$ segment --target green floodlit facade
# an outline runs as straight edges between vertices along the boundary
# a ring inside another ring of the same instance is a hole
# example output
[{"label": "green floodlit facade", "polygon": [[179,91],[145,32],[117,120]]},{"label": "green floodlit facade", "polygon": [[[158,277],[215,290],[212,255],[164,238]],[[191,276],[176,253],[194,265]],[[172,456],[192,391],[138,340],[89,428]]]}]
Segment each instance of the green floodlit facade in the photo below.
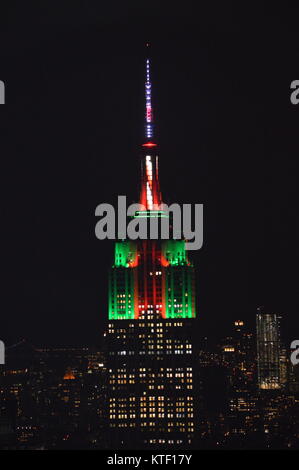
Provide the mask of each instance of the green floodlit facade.
[{"label": "green floodlit facade", "polygon": [[136,259],[137,253],[137,248],[136,244],[132,241],[130,241],[124,240],[126,241],[116,242],[115,245],[115,257],[114,266],[117,267],[128,267],[132,264],[133,264]]},{"label": "green floodlit facade", "polygon": [[108,303],[109,311],[109,319],[126,319],[126,320],[134,318],[134,273],[132,269],[128,269],[121,266],[117,267],[119,268],[112,269],[110,273],[109,284],[109,299]]},{"label": "green floodlit facade", "polygon": [[193,270],[188,266],[183,265],[179,266],[170,266],[166,272],[166,297],[165,301],[166,305],[166,318],[191,318],[195,317],[195,306],[193,300],[194,285]]},{"label": "green floodlit facade", "polygon": [[186,252],[184,240],[168,240],[163,242],[163,254],[169,265],[166,269],[165,278],[165,296],[166,318],[193,318],[196,316],[195,309],[194,281],[194,270],[192,265],[188,262]]},{"label": "green floodlit facade", "polygon": [[[160,306],[160,316],[166,318],[192,318],[196,317],[195,306],[194,269],[192,264],[188,260],[184,240],[176,240],[155,241],[151,240],[141,241],[131,241],[127,240],[115,242],[114,264],[110,272],[109,287],[109,319],[125,320],[138,319],[144,311],[146,303]],[[157,294],[153,300],[153,292]]]},{"label": "green floodlit facade", "polygon": [[187,262],[186,252],[185,245],[185,241],[183,240],[174,240],[170,239],[163,242],[163,254],[166,259],[171,266],[176,266],[185,265]]}]

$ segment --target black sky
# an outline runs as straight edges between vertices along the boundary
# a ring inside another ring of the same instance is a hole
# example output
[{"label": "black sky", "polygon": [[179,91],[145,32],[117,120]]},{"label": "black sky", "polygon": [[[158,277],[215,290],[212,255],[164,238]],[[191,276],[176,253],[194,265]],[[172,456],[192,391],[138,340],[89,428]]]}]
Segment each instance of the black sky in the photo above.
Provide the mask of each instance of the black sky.
[{"label": "black sky", "polygon": [[299,108],[290,104],[290,81],[299,78],[298,61],[299,43],[293,19],[297,12],[268,11],[261,7],[255,10],[236,8],[229,3],[216,8],[203,5],[198,13],[192,1],[182,9],[161,7],[155,4],[118,2],[114,7],[78,2],[61,2],[59,8],[47,3],[33,6],[21,2],[9,6],[2,17],[0,63],[0,79],[5,81],[7,104],[0,109],[2,196],[1,200],[3,295],[2,318],[0,336],[8,344],[24,337],[37,344],[94,344],[98,342],[107,314],[107,272],[112,259],[112,242],[96,240],[94,209],[100,202],[114,202],[118,195],[127,195],[129,201],[137,201],[139,178],[138,150],[143,130],[144,41],[152,42],[153,98],[160,150],[160,177],[165,202],[204,203],[204,248],[193,255],[197,271],[198,333],[217,336],[229,330],[230,322],[238,316],[253,324],[256,306],[263,304],[267,309],[283,314],[287,336],[293,340],[299,333],[298,310],[298,182],[298,134]]}]

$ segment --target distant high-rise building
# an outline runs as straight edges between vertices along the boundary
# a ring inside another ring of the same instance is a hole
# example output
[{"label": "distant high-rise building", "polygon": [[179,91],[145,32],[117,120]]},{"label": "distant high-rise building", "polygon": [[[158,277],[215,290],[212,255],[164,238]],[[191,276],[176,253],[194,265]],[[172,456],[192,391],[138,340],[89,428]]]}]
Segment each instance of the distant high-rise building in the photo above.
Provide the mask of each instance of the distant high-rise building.
[{"label": "distant high-rise building", "polygon": [[293,365],[289,360],[288,380],[289,387],[289,391],[292,393],[298,394],[299,392],[299,365]]},{"label": "distant high-rise building", "polygon": [[286,387],[288,382],[289,368],[289,358],[287,349],[281,346],[280,351],[280,383],[282,387]]},{"label": "distant high-rise building", "polygon": [[244,328],[244,321],[242,320],[236,320],[234,323],[234,328],[235,332],[243,332]]},{"label": "distant high-rise building", "polygon": [[257,340],[257,354],[258,376],[258,385],[260,390],[273,390],[281,388],[280,373],[280,316],[273,313],[265,313],[261,306],[257,311],[256,318]]},{"label": "distant high-rise building", "polygon": [[[134,240],[116,241],[114,262],[110,272],[109,285],[109,319],[106,336],[108,367],[108,381],[107,385],[110,446],[138,448],[170,445],[175,447],[191,445],[195,429],[195,413],[193,351],[193,341],[195,309],[194,275],[193,266],[187,255],[184,240],[147,240]],[[141,147],[141,187],[140,202],[146,210],[136,211],[135,218],[155,218],[160,219],[169,215],[156,207],[162,203],[159,183],[157,145],[154,139],[151,93],[150,64],[147,59],[145,88],[146,104],[145,127],[145,140]]]},{"label": "distant high-rise building", "polygon": [[234,323],[233,339],[236,353],[236,359],[238,367],[243,370],[247,369],[251,369],[253,364],[255,361],[256,349],[254,344],[253,333],[249,332],[243,320],[236,320]]}]

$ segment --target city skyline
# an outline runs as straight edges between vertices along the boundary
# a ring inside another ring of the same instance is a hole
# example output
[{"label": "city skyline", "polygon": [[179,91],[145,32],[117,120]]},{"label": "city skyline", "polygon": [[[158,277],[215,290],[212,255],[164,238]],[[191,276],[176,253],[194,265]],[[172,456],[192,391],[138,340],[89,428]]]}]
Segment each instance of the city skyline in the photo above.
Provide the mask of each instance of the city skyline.
[{"label": "city skyline", "polygon": [[[110,349],[103,351],[92,348],[35,348],[23,341],[7,351],[8,362],[0,369],[0,446],[4,449],[94,449],[102,450],[145,449],[138,438],[132,436],[124,426],[118,426],[119,436],[113,440],[107,425],[106,394],[116,393],[109,408],[114,422],[114,414],[120,413],[119,423],[127,421],[122,419],[123,413],[135,413],[139,387],[136,383],[128,387],[138,387],[131,397],[130,406],[127,411],[119,393],[124,393],[126,380],[121,373],[117,380],[108,370],[110,360],[107,353],[117,351],[120,343],[115,341]],[[289,359],[288,349],[279,343],[279,387],[277,380],[277,371],[261,356],[257,355],[259,339],[240,318],[231,325],[230,335],[213,344],[205,339],[195,348],[193,376],[200,380],[200,393],[196,392],[197,408],[194,419],[195,431],[192,445],[188,446],[193,454],[194,450],[209,449],[298,449],[298,404],[299,382],[298,367],[293,367]],[[155,403],[141,401],[142,420],[148,412],[150,420],[154,422]],[[153,449],[174,447],[165,441],[165,435],[160,433],[158,442],[150,440],[147,448]],[[265,329],[267,336],[272,328],[269,322],[269,314],[262,312],[265,317]],[[271,378],[266,388],[260,380],[260,368],[262,364],[263,376]],[[110,393],[116,386],[106,381],[108,375],[115,385],[120,379],[119,391]],[[181,448],[186,449],[186,443],[175,442],[175,453]],[[159,401],[158,406],[160,415],[166,403]],[[125,325],[136,321],[119,320],[119,325]],[[261,308],[256,311],[257,325],[260,320]],[[180,401],[179,416],[185,412]],[[155,396],[154,390],[150,390],[150,400]],[[159,397],[163,397],[163,390],[159,389]],[[141,382],[146,380],[142,371]],[[128,339],[127,346],[134,344]],[[168,421],[173,411],[169,411]]]},{"label": "city skyline", "polygon": [[[1,18],[0,83],[6,99],[0,107],[2,267],[0,346],[0,448],[6,450],[96,450],[102,464],[133,454],[140,469],[152,463],[154,454],[177,457],[181,453],[202,464],[202,450],[299,450],[299,349],[294,349],[299,341],[298,252],[298,82],[298,7],[294,6],[285,14],[282,8],[247,7],[230,3],[213,4],[193,2],[185,5],[124,2],[67,5],[42,2],[36,5],[8,3]],[[119,210],[119,200],[144,205],[126,218],[129,222],[170,220],[170,239],[134,239],[112,236],[104,241],[98,231],[102,203]],[[190,248],[184,225],[180,239],[172,239],[172,231],[179,232],[174,219],[156,205],[162,203],[204,207],[200,249]]]}]

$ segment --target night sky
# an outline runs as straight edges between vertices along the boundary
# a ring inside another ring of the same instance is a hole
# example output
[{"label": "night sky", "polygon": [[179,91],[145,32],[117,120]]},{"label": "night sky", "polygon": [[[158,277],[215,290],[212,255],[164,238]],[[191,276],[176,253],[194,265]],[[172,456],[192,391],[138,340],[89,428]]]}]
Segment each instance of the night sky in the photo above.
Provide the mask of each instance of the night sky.
[{"label": "night sky", "polygon": [[261,6],[255,10],[237,10],[228,2],[221,6],[202,6],[196,11],[196,2],[184,3],[184,11],[174,6],[162,10],[155,1],[145,8],[146,2],[117,2],[112,5],[74,1],[59,3],[59,7],[46,2],[37,5],[12,2],[1,17],[0,79],[6,84],[6,105],[0,108],[2,267],[1,321],[0,338],[8,345],[24,338],[37,345],[98,345],[107,315],[107,273],[113,257],[113,242],[96,240],[94,233],[96,206],[103,202],[115,203],[117,195],[127,195],[129,202],[137,202],[139,191],[139,146],[142,141],[144,106],[144,41],[151,41],[153,100],[160,159],[160,181],[165,202],[204,203],[204,248],[191,254],[197,270],[196,280],[198,315],[196,322],[199,337],[205,335],[216,337],[229,332],[232,320],[240,318],[253,325],[257,305],[264,305],[267,310],[282,314],[285,336],[291,340],[299,338],[298,303],[298,210],[299,107],[290,103],[290,82],[299,78],[299,35],[296,31],[297,11],[268,11]]}]

